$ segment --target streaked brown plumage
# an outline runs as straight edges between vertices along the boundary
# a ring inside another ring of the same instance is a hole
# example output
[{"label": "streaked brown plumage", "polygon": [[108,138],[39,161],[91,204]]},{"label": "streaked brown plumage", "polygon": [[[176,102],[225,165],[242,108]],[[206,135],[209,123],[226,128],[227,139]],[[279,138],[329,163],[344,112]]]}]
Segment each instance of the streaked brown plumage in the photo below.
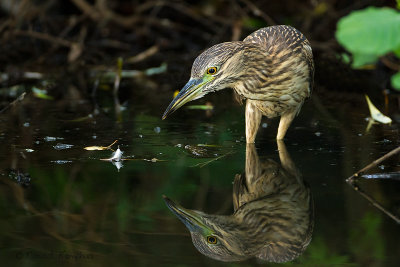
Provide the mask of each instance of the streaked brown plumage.
[{"label": "streaked brown plumage", "polygon": [[[309,42],[302,33],[290,26],[280,25],[260,29],[251,34],[242,41],[228,42],[215,45],[205,51],[197,57],[193,63],[190,80],[172,102],[164,113],[163,118],[189,101],[202,97],[207,93],[231,87],[241,98],[246,99],[246,139],[248,143],[254,142],[262,115],[272,118],[281,116],[277,136],[278,140],[283,139],[293,119],[298,113],[305,99],[310,96],[313,85],[314,66],[312,52]],[[209,70],[215,67],[215,71]]]},{"label": "streaked brown plumage", "polygon": [[165,197],[167,205],[174,213],[188,228],[192,236],[193,243],[198,250],[205,255],[221,261],[239,261],[254,257],[271,262],[285,262],[293,260],[303,252],[310,242],[313,228],[313,204],[310,190],[304,183],[299,172],[291,160],[283,142],[279,141],[278,146],[281,166],[272,160],[260,162],[254,144],[248,144],[246,151],[246,167],[244,175],[237,175],[234,182],[233,193],[234,213],[230,215],[213,215],[198,211],[186,209],[176,204],[169,199]]}]

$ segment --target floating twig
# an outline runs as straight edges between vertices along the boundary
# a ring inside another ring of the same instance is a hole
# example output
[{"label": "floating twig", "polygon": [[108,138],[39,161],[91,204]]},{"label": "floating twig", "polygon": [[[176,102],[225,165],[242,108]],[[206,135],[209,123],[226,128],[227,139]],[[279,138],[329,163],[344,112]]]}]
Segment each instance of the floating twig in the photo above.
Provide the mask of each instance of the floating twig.
[{"label": "floating twig", "polygon": [[199,167],[201,168],[209,164],[214,161],[218,160],[228,155],[233,154],[234,151],[231,151],[227,152],[227,153],[212,159],[205,162],[199,163],[192,166],[190,167]]},{"label": "floating twig", "polygon": [[346,181],[350,183],[351,182],[357,178],[366,171],[376,166],[388,158],[400,152],[400,147],[399,147],[395,149],[394,149],[378,159],[372,162],[368,165],[354,174],[346,180]]},{"label": "floating twig", "polygon": [[83,149],[91,151],[96,150],[108,150],[108,149],[112,150],[111,147],[117,142],[119,141],[117,140],[116,139],[113,143],[108,146],[104,147],[105,146],[92,146],[86,147]]}]

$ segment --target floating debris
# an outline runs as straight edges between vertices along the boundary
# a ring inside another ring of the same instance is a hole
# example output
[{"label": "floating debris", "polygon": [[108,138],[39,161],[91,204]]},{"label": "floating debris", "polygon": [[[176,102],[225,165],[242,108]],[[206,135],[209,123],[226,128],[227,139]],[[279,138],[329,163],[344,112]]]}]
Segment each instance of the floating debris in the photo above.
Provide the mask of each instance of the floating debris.
[{"label": "floating debris", "polygon": [[382,173],[368,174],[361,175],[362,178],[369,179],[386,179],[399,180],[400,182],[400,172],[390,172],[386,173]]},{"label": "floating debris", "polygon": [[31,179],[30,174],[28,173],[23,173],[18,170],[11,170],[8,176],[18,184],[24,186],[24,187],[28,187],[30,185]]},{"label": "floating debris", "polygon": [[92,146],[86,147],[83,149],[91,151],[96,150],[106,150],[110,149],[111,151],[111,147],[117,142],[119,141],[117,140],[116,139],[113,143],[108,146]]},{"label": "floating debris", "polygon": [[365,95],[366,101],[367,101],[370,112],[372,119],[376,121],[384,124],[388,124],[392,122],[392,119],[382,114],[373,104],[367,95]]},{"label": "floating debris", "polygon": [[46,136],[44,139],[44,141],[49,142],[53,142],[57,140],[64,140],[64,138],[60,137],[56,137]]},{"label": "floating debris", "polygon": [[191,153],[193,155],[197,157],[207,157],[208,155],[209,154],[207,149],[203,147],[199,146],[189,145],[185,145],[184,149]]},{"label": "floating debris", "polygon": [[222,147],[220,145],[208,144],[197,144],[197,146],[202,147]]},{"label": "floating debris", "polygon": [[70,144],[66,144],[58,143],[54,146],[53,147],[54,149],[59,150],[63,150],[68,149],[74,146]]},{"label": "floating debris", "polygon": [[71,160],[54,160],[56,161],[52,161],[50,162],[55,163],[60,165],[69,163],[73,163],[72,162]]},{"label": "floating debris", "polygon": [[158,134],[159,133],[161,132],[161,128],[157,126],[157,127],[154,128],[154,132]]},{"label": "floating debris", "polygon": [[104,161],[118,162],[122,160],[123,151],[121,151],[119,147],[118,147],[116,151],[112,153],[112,156],[110,158],[106,159],[100,159]]},{"label": "floating debris", "polygon": [[155,162],[165,161],[167,160],[162,160],[155,158],[151,158],[153,159],[142,159],[145,161],[152,162],[156,163]]},{"label": "floating debris", "polygon": [[30,152],[34,152],[34,150],[32,149],[27,149],[29,148],[25,149],[25,152],[32,153]]}]

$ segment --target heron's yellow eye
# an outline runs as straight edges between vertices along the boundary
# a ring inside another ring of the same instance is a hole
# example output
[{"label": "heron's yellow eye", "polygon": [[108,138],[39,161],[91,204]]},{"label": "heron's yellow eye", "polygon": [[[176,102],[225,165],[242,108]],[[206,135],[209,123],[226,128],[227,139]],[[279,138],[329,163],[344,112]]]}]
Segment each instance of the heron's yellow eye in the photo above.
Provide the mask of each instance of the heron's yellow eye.
[{"label": "heron's yellow eye", "polygon": [[210,244],[216,244],[217,242],[217,238],[214,236],[207,236],[207,242]]},{"label": "heron's yellow eye", "polygon": [[216,74],[217,72],[217,68],[215,67],[211,67],[207,69],[207,74],[212,75]]}]

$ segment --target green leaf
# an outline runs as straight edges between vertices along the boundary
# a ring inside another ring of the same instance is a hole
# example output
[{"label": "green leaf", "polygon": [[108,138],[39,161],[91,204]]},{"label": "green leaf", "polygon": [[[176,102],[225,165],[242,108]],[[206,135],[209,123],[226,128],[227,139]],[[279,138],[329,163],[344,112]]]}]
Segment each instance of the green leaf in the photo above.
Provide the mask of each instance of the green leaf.
[{"label": "green leaf", "polygon": [[393,51],[395,55],[399,58],[400,58],[400,45],[397,49],[393,49],[395,50]]},{"label": "green leaf", "polygon": [[32,87],[32,91],[35,97],[48,100],[52,100],[53,98],[53,97],[48,95],[47,92],[47,90],[40,89],[36,87]]},{"label": "green leaf", "polygon": [[363,66],[367,64],[372,64],[376,62],[378,58],[378,56],[371,54],[353,53],[353,58],[352,67],[354,68],[358,68]]},{"label": "green leaf", "polygon": [[400,90],[400,72],[398,72],[392,76],[391,79],[391,83],[394,89],[395,88],[396,90]]},{"label": "green leaf", "polygon": [[336,37],[339,43],[352,53],[373,54],[380,56],[393,50],[400,46],[400,13],[394,9],[388,8],[382,8],[370,7],[362,10],[355,11],[339,20],[337,26]]}]

